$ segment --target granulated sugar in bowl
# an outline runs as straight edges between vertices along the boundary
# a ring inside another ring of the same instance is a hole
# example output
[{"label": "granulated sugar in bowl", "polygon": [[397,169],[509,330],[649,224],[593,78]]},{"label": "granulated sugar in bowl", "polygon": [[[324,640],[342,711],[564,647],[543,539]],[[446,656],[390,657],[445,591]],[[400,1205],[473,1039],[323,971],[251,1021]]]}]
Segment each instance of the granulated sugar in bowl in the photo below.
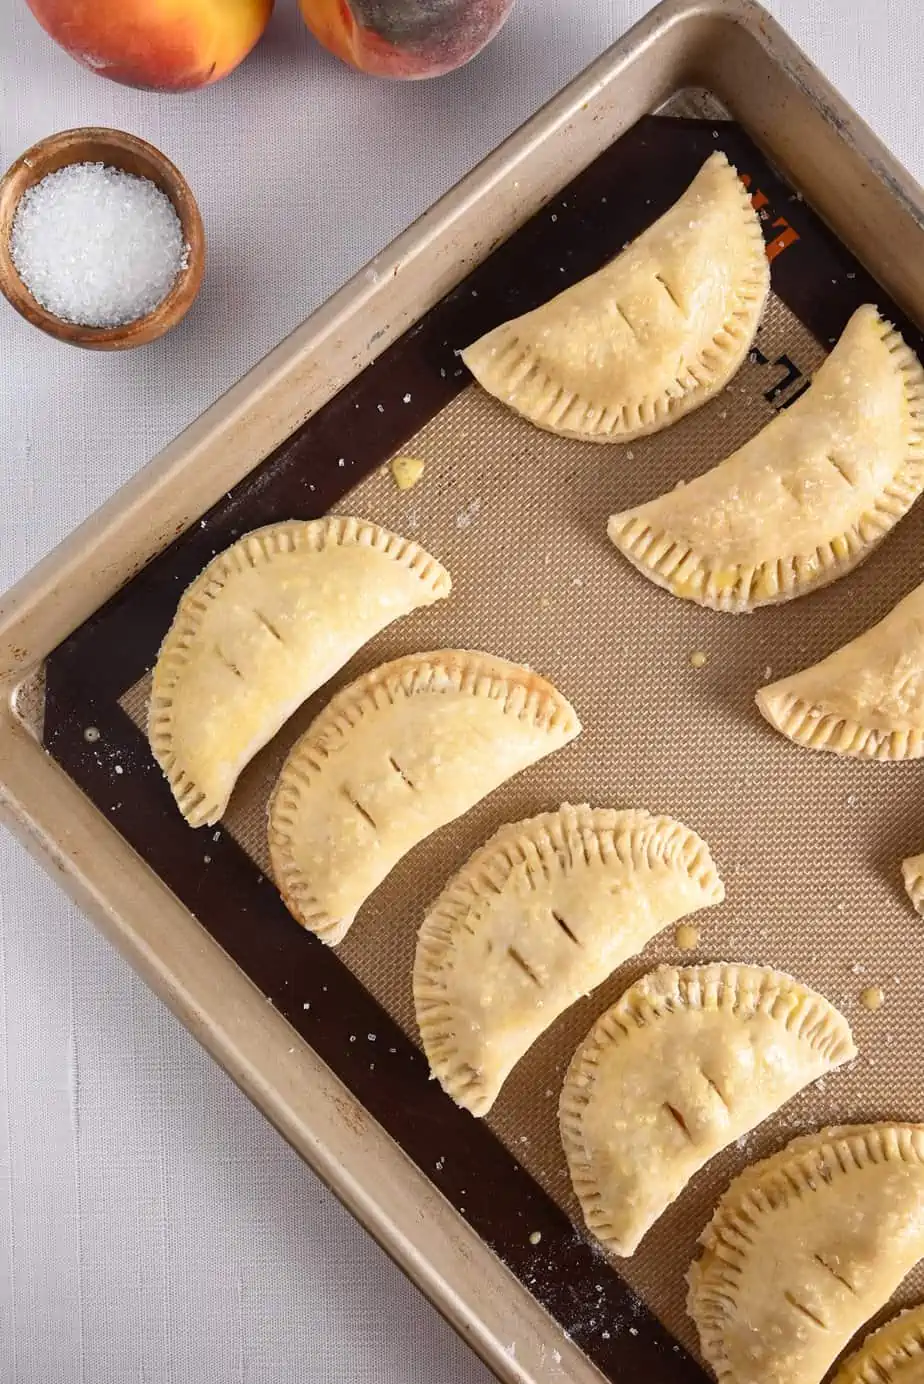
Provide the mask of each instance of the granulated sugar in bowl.
[{"label": "granulated sugar in bowl", "polygon": [[88,327],[120,327],[148,315],[164,300],[189,260],[181,222],[169,197],[149,179],[98,163],[73,163],[47,175],[22,195],[10,235],[10,254],[21,280],[44,309],[65,321]]},{"label": "granulated sugar in bowl", "polygon": [[120,351],[155,342],[183,320],[201,290],[207,259],[205,228],[195,198],[180,170],[158,148],[129,132],[105,127],[82,127],[49,134],[18,156],[0,178],[0,293],[25,321],[60,342],[91,350]]}]

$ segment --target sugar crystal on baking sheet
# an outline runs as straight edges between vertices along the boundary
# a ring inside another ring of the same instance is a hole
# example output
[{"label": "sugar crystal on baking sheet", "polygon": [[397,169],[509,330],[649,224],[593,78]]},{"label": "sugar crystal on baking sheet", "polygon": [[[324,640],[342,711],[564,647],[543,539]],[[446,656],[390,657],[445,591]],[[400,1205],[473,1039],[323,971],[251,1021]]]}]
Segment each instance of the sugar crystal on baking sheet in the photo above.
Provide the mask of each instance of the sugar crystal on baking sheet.
[{"label": "sugar crystal on baking sheet", "polygon": [[24,284],[45,309],[63,320],[90,327],[123,326],[150,313],[168,294],[179,272],[187,266],[188,252],[179,218],[169,197],[151,181],[99,163],[77,163],[52,172],[24,193],[14,219],[10,241],[12,259]]}]

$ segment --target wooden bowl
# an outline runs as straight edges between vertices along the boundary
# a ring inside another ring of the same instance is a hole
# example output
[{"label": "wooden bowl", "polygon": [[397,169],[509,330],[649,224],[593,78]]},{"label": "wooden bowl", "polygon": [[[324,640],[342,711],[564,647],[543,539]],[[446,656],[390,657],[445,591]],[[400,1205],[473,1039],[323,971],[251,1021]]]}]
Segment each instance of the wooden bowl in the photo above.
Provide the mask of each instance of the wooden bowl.
[{"label": "wooden bowl", "polygon": [[[108,350],[125,349],[145,344],[163,335],[184,317],[200,289],[206,258],[205,236],[201,216],[191,190],[180,172],[160,151],[140,138],[115,129],[88,127],[53,134],[30,148],[13,163],[0,182],[0,291],[26,320],[60,341],[91,349]],[[170,198],[179,218],[188,249],[188,266],[180,271],[169,293],[151,313],[117,327],[88,327],[65,321],[44,309],[26,287],[17,272],[10,253],[10,236],[18,204],[25,191],[46,176],[70,164],[96,161],[151,180]]]}]

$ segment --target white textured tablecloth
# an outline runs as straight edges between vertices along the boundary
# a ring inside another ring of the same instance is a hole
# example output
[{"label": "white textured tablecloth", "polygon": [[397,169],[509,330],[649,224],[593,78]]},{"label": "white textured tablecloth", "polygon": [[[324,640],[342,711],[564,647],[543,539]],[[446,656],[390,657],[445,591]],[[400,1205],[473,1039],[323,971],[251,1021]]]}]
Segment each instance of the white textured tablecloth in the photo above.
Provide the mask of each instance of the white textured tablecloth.
[{"label": "white textured tablecloth", "polygon": [[[345,1212],[18,846],[0,834],[0,1384],[263,1384],[476,1384],[487,1373]],[[153,140],[184,169],[200,201],[210,241],[210,267],[202,298],[188,321],[165,341],[126,355],[86,354],[49,342],[0,303],[0,587],[12,583],[384,244],[647,10],[646,0],[520,0],[504,33],[479,61],[439,83],[390,85],[363,78],[333,61],[308,38],[292,0],[280,0],[268,37],[241,70],[213,89],[180,98],[123,89],[78,68],[42,34],[21,0],[0,0],[0,166],[52,130],[83,124],[115,125]],[[919,0],[773,0],[769,6],[912,171],[921,177],[920,88],[924,72],[924,7]]]}]

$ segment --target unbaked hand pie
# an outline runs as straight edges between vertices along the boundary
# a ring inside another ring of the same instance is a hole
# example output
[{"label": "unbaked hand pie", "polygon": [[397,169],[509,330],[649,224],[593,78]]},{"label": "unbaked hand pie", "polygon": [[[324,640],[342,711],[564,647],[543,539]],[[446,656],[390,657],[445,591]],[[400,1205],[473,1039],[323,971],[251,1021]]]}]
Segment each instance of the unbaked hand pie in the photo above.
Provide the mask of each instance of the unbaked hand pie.
[{"label": "unbaked hand pie", "polygon": [[504,827],[468,861],[433,905],[420,931],[414,974],[414,993],[418,1025],[433,1074],[457,1103],[480,1117],[490,1109],[510,1071],[537,1038],[575,1001],[604,981],[619,964],[642,949],[658,931],[689,913],[722,900],[725,892],[705,842],[678,821],[641,812],[565,806],[558,811]]},{"label": "unbaked hand pie", "polygon": [[609,519],[608,533],[613,543],[642,573],[677,596],[720,610],[738,613],[791,599],[838,579],[861,562],[904,515],[924,489],[924,370],[897,331],[868,304],[854,313],[835,349],[821,366],[810,388],[750,441],[715,468],[660,497]]},{"label": "unbaked hand pie", "polygon": [[298,921],[332,945],[343,939],[362,903],[413,846],[466,811],[512,776],[570,742],[581,730],[575,711],[550,683],[523,667],[485,653],[443,651],[409,656],[375,669],[338,693],[295,745],[283,766],[269,805],[269,846],[275,880],[287,905]]},{"label": "unbaked hand pie", "polygon": [[572,1059],[561,1094],[559,1123],[570,1175],[588,1227],[612,1255],[630,1256],[652,1225],[706,1161],[760,1124],[809,1084],[857,1055],[848,1023],[825,998],[778,971],[751,965],[716,964],[686,968],[662,967],[638,981],[597,1022]]},{"label": "unbaked hand pie", "polygon": [[905,859],[902,863],[902,872],[905,889],[908,896],[916,911],[920,914],[924,914],[924,854]]},{"label": "unbaked hand pie", "polygon": [[149,740],[184,816],[193,827],[214,823],[222,816],[240,772],[308,696],[331,678],[365,643],[395,619],[449,594],[451,584],[448,572],[418,544],[357,518],[334,517],[281,523],[249,533],[212,561],[184,594],[154,668],[149,717]]},{"label": "unbaked hand pie", "polygon": [[844,1362],[833,1379],[832,1384],[924,1384],[924,1304],[899,1314],[866,1338],[861,1347]]},{"label": "unbaked hand pie", "polygon": [[924,755],[924,584],[905,597],[882,621],[814,666],[760,689],[755,697],[761,713],[774,728],[801,746],[849,756],[881,760],[910,760]]},{"label": "unbaked hand pie", "polygon": [[461,353],[467,366],[485,389],[535,424],[558,434],[595,442],[624,442],[662,429],[718,393],[742,364],[752,343],[769,288],[769,268],[760,224],[743,184],[723,153],[712,155],[679,201],[606,267],[535,310],[497,328]]},{"label": "unbaked hand pie", "polygon": [[854,1334],[885,1305],[924,1252],[924,1124],[879,1124],[831,1129],[797,1139],[778,1154],[745,1170],[728,1188],[701,1238],[703,1254],[690,1270],[688,1309],[698,1328],[703,1354],[722,1384],[817,1384]]}]

